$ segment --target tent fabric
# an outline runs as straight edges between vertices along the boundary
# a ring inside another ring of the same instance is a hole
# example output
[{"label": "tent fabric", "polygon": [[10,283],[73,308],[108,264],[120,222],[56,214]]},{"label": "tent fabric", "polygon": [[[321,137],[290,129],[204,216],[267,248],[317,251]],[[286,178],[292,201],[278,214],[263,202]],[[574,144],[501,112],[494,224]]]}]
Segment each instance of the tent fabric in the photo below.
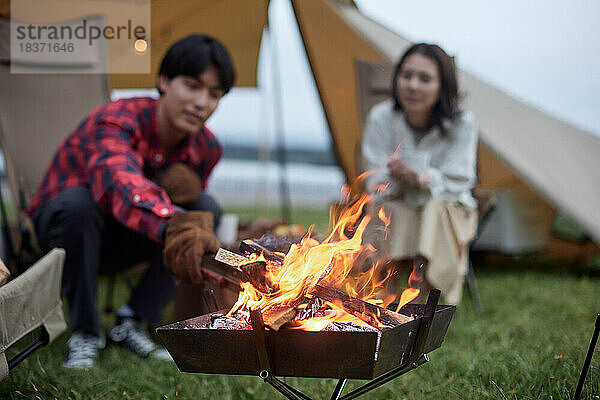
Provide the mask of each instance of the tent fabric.
[{"label": "tent fabric", "polygon": [[326,116],[338,161],[346,176],[348,183],[352,183],[357,175],[356,160],[360,152],[360,128],[359,107],[357,98],[358,86],[355,67],[355,58],[361,58],[376,62],[384,62],[384,58],[365,38],[343,19],[335,3],[321,0],[292,0],[292,4],[315,81]]},{"label": "tent fabric", "polygon": [[43,325],[48,334],[50,343],[65,331],[67,327],[63,313],[60,289],[65,253],[64,249],[54,249],[16,278],[0,288],[0,381],[8,376],[8,365],[5,353],[8,348],[29,333]]},{"label": "tent fabric", "polygon": [[[151,0],[150,5],[150,62],[151,72],[147,74],[111,74],[110,79],[112,88],[151,88],[156,86],[156,76],[159,67],[159,63],[167,49],[173,42],[191,33],[205,33],[217,38],[230,50],[237,73],[236,86],[256,86],[258,65],[258,56],[262,34],[268,19],[268,0],[180,0],[176,2],[165,0]],[[68,6],[45,8],[44,21],[61,22],[83,17],[95,13],[101,14],[103,10],[90,10],[92,2],[83,2],[79,4],[70,0],[54,0],[68,3]],[[0,16],[10,17],[10,0],[0,0]],[[114,49],[114,53],[109,53],[110,59],[116,59],[121,54],[114,54],[120,49]],[[110,7],[117,7],[119,2],[115,2]],[[103,7],[103,2],[98,2],[98,7]],[[128,2],[121,2],[125,8]],[[60,9],[58,13],[53,9]]]},{"label": "tent fabric", "polygon": [[151,0],[151,74],[121,74],[111,75],[111,82],[112,88],[150,88],[156,86],[156,77],[160,61],[168,48],[173,42],[191,33],[204,33],[212,36],[223,42],[230,52],[236,69],[236,86],[256,86],[257,81],[258,57],[263,30],[267,23],[268,0],[180,0],[176,2],[165,0]]},{"label": "tent fabric", "polygon": [[[7,171],[13,188],[20,188],[26,202],[32,197],[55,150],[66,136],[75,129],[80,120],[95,107],[105,103],[110,99],[105,75],[95,74],[10,74],[10,66],[0,65],[0,133],[0,144],[4,152]],[[20,199],[16,199],[17,204],[21,204]],[[57,93],[63,94],[57,99]]]},{"label": "tent fabric", "polygon": [[[600,203],[600,138],[561,121],[512,97],[464,71],[459,71],[459,79],[461,86],[466,93],[465,107],[475,113],[480,126],[480,138],[482,143],[529,185],[557,208],[574,218],[596,242],[600,244],[600,214],[597,210]],[[389,63],[395,62],[410,43],[405,39],[383,27],[364,15],[353,5],[342,2],[321,0],[330,6],[356,34],[364,38]],[[361,132],[360,123],[347,128],[343,133],[335,132],[336,126],[331,123],[333,137],[341,135],[355,146],[360,142]],[[344,168],[349,178],[355,177],[359,166],[355,163]],[[382,62],[375,57],[366,57],[356,54],[355,58],[362,58],[371,62]],[[337,152],[347,152],[351,146],[347,145]],[[313,68],[317,80],[319,71]],[[343,159],[356,160],[356,156]]]}]

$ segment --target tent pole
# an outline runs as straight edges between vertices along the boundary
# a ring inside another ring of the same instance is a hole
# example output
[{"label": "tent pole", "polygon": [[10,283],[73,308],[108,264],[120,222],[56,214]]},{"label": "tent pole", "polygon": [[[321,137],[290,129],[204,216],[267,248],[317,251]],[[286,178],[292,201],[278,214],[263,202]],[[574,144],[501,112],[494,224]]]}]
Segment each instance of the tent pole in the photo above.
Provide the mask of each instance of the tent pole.
[{"label": "tent pole", "polygon": [[[290,201],[289,188],[288,189],[286,169],[287,160],[285,148],[285,144],[282,103],[283,97],[281,89],[280,75],[277,45],[275,37],[275,33],[272,29],[271,21],[269,20],[268,26],[271,49],[273,101],[273,108],[276,134],[277,156],[279,167],[279,186],[281,214],[287,223],[291,222]],[[271,1],[269,7],[273,7],[274,1]]]},{"label": "tent pole", "polygon": [[259,89],[261,98],[261,123],[264,134],[260,136],[258,157],[259,165],[257,170],[258,184],[256,194],[257,218],[267,218],[269,206],[269,187],[268,182],[269,174],[264,172],[270,168],[271,154],[270,143],[273,132],[273,124],[271,118],[272,107],[270,95],[272,95],[272,91],[268,82],[269,68],[264,65],[269,60],[264,55],[269,53],[269,48],[271,39],[269,33],[268,26],[263,29],[262,43],[260,51],[258,72],[257,81],[257,88]]}]

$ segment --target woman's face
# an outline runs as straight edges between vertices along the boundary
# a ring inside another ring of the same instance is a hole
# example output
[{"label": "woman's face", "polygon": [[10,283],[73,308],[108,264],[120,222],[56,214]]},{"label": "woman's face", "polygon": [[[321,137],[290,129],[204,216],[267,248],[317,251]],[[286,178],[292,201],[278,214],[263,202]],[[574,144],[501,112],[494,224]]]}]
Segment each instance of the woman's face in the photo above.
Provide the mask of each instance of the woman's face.
[{"label": "woman's face", "polygon": [[430,113],[438,99],[441,83],[437,65],[434,60],[421,54],[415,53],[407,57],[404,61],[397,77],[397,96],[402,107],[407,115],[412,113],[419,114]]}]

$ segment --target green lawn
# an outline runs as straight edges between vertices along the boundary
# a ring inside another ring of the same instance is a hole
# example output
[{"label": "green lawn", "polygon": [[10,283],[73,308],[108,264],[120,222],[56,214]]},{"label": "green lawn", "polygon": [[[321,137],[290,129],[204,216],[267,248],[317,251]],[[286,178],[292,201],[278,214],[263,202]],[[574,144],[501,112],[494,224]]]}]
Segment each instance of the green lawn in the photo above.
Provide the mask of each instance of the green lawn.
[{"label": "green lawn", "polygon": [[[329,210],[326,208],[305,208],[295,207],[290,210],[291,220],[289,223],[294,223],[304,225],[307,230],[310,225],[315,225],[315,230],[322,233],[327,232],[328,226]],[[267,218],[276,220],[281,217],[280,209],[272,208],[265,210],[258,208],[236,207],[231,206],[226,208],[226,212],[236,214],[240,217],[240,222],[247,222],[255,220],[257,218]]]},{"label": "green lawn", "polygon": [[[366,395],[366,399],[572,399],[593,330],[596,314],[600,312],[600,277],[574,276],[563,272],[543,273],[537,265],[534,272],[522,267],[503,270],[480,265],[476,267],[485,316],[477,317],[467,293],[458,308],[442,347],[430,353],[430,362]],[[110,347],[103,351],[97,366],[87,372],[62,369],[62,364],[68,332],[50,346],[37,351],[13,371],[6,380],[0,383],[0,398],[15,399],[268,399],[283,397],[257,377],[203,375],[182,373],[172,364],[141,360],[121,349]],[[334,380],[287,378],[287,382],[313,398],[329,398],[336,384]],[[582,399],[600,399],[600,351],[596,350]],[[119,286],[117,302],[125,300],[126,290]],[[362,381],[350,381],[344,393],[359,385]],[[10,349],[8,356],[14,355],[14,349]]]}]

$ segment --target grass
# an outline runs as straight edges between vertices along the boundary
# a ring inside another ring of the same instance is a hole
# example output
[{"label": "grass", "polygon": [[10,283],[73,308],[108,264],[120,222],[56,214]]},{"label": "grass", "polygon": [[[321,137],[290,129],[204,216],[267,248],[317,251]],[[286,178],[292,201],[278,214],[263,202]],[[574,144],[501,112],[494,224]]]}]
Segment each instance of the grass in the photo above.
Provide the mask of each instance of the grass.
[{"label": "grass", "polygon": [[[303,225],[307,230],[309,226],[314,224],[316,232],[326,232],[328,229],[329,210],[325,208],[295,207],[290,210],[290,223]],[[230,206],[225,209],[225,212],[239,215],[240,222],[247,222],[252,221],[258,218],[279,219],[281,216],[281,211],[277,208],[270,208],[266,210],[258,208],[241,207]]]},{"label": "grass", "polygon": [[[429,354],[431,361],[364,396],[368,399],[569,399],[573,396],[594,327],[595,316],[600,310],[600,281],[599,277],[577,276],[563,272],[530,271],[524,268],[487,268],[483,265],[476,265],[478,283],[486,315],[478,317],[467,294],[458,308],[442,347]],[[0,399],[260,399],[284,398],[257,377],[237,376],[221,376],[181,373],[174,365],[155,361],[143,361],[119,348],[109,347],[103,351],[96,367],[87,371],[74,371],[61,368],[68,332],[51,345],[34,353],[13,371],[5,381],[0,382]],[[288,383],[314,398],[329,398],[337,382],[329,379],[288,379]],[[600,352],[597,348],[581,399],[600,399]],[[117,287],[117,302],[124,301],[127,294],[123,287]],[[345,393],[360,385],[363,381],[349,381]],[[9,358],[17,351],[11,347],[7,354]],[[109,326],[111,321],[105,318],[104,325]],[[299,213],[307,218],[315,216]]]}]

